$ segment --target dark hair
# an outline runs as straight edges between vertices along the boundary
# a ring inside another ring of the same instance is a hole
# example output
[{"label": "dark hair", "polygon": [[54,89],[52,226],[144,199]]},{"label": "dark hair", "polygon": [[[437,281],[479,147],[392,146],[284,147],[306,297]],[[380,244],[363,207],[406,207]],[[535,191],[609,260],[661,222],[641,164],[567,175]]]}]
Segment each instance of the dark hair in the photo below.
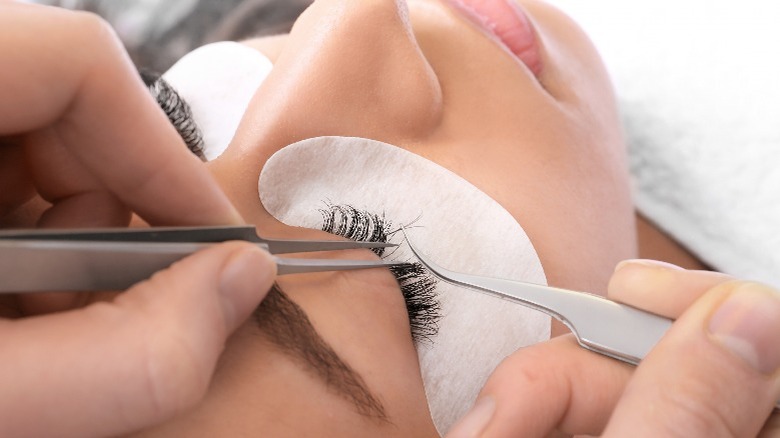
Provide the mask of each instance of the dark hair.
[{"label": "dark hair", "polygon": [[162,78],[160,74],[142,68],[139,72],[143,81],[166,115],[171,123],[176,129],[190,151],[200,158],[203,162],[207,160],[204,154],[204,145],[203,136],[201,131],[195,122],[190,106],[166,80]]}]

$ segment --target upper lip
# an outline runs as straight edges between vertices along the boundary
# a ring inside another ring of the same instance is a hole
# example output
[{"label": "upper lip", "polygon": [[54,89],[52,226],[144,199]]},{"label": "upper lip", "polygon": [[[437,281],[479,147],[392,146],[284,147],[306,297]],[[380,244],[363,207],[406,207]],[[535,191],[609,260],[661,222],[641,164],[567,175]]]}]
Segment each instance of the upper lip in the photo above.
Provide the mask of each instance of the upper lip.
[{"label": "upper lip", "polygon": [[[540,49],[538,42],[538,38],[532,23],[525,12],[520,9],[522,16],[517,18],[518,26],[525,26],[530,34],[525,37],[507,36],[505,29],[503,36],[501,26],[496,23],[494,18],[477,10],[470,4],[465,3],[461,0],[439,0],[446,6],[463,16],[479,28],[497,44],[511,53],[514,57],[520,61],[536,76],[540,75],[542,68]],[[512,3],[508,0],[504,0],[507,8],[519,8],[519,6]],[[501,15],[502,20],[507,15]]]}]

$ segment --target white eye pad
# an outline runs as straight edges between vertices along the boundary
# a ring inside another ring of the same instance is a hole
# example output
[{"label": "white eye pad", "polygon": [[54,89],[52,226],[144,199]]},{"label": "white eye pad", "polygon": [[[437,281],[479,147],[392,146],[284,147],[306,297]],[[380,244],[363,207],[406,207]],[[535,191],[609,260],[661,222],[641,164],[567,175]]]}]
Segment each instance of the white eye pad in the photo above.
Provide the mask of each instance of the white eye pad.
[{"label": "white eye pad", "polygon": [[273,66],[270,60],[257,50],[235,42],[220,42],[203,46],[184,56],[170,69],[163,76],[190,106],[196,123],[203,135],[204,143],[204,154],[209,161],[221,155],[230,143],[249,104],[257,89],[269,74]]},{"label": "white eye pad", "polygon": [[[349,206],[386,216],[395,225],[410,225],[409,236],[421,250],[445,267],[458,271],[546,284],[546,279],[538,256],[525,232],[513,217],[495,201],[464,179],[433,162],[395,146],[363,138],[321,137],[302,141],[286,147],[272,156],[263,168],[259,181],[260,200],[268,212],[285,224],[320,229],[323,223],[322,209],[328,204]],[[501,360],[519,348],[550,338],[550,318],[544,314],[476,292],[440,282],[436,288],[442,314],[437,335],[417,345],[421,369],[432,417],[439,432],[443,434],[470,408],[487,378]],[[394,260],[412,260],[408,248],[402,247],[391,255]],[[397,232],[392,241],[401,242],[401,236]]]}]

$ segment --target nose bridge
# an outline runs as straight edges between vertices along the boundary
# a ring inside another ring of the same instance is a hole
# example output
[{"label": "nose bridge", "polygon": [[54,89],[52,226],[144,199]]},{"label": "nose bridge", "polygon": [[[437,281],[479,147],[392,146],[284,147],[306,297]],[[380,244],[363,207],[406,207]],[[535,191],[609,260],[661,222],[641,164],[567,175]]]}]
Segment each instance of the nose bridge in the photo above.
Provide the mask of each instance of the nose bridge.
[{"label": "nose bridge", "polygon": [[256,95],[250,107],[251,113],[256,111],[268,130],[287,130],[285,137],[295,140],[321,135],[349,135],[391,139],[388,135],[413,136],[430,128],[438,119],[441,101],[441,91],[433,71],[418,46],[409,23],[407,7],[404,0],[318,0],[297,21],[270,75]]}]

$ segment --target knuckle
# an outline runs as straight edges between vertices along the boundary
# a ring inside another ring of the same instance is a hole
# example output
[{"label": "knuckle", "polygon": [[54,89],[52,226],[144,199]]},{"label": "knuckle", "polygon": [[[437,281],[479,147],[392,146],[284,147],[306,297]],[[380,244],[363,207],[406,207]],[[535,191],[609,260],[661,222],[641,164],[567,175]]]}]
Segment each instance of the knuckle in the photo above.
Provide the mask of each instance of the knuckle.
[{"label": "knuckle", "polygon": [[769,438],[773,437],[775,438],[780,437],[780,412],[775,411],[770,417],[759,434],[757,438]]},{"label": "knuckle", "polygon": [[81,52],[86,54],[94,59],[98,64],[104,60],[100,57],[107,56],[113,57],[121,52],[122,44],[120,39],[109,22],[98,15],[91,12],[83,11],[76,11],[71,15],[69,25],[72,31],[70,33],[74,41],[72,41],[73,47],[79,48]]},{"label": "knuckle", "polygon": [[[146,399],[142,402],[150,409],[152,418],[162,419],[193,406],[205,395],[210,380],[212,365],[201,353],[192,336],[188,336],[187,326],[180,324],[170,324],[157,317],[157,309],[153,306],[144,306],[137,311],[140,319],[137,326],[144,327],[143,338],[145,342],[140,365],[143,375],[142,389]],[[157,294],[177,288],[177,279],[159,272],[145,282],[139,285],[148,294]]]},{"label": "knuckle", "polygon": [[145,385],[149,399],[149,405],[158,417],[164,417],[181,411],[193,405],[204,396],[208,385],[207,375],[188,343],[179,337],[168,334],[163,336],[158,336],[149,346],[144,368],[145,374]]},{"label": "knuckle", "polygon": [[658,406],[662,406],[662,410],[666,418],[661,424],[666,428],[667,437],[678,436],[682,437],[695,436],[722,437],[736,437],[741,436],[731,420],[732,416],[728,414],[732,410],[730,404],[724,402],[716,397],[708,390],[701,385],[689,385],[677,389],[659,392]]},{"label": "knuckle", "polygon": [[100,16],[92,12],[86,11],[73,11],[71,16],[72,24],[71,22],[72,27],[78,29],[91,38],[102,38],[109,37],[113,32],[110,24]]},{"label": "knuckle", "polygon": [[551,391],[558,393],[569,393],[567,381],[550,362],[546,349],[539,349],[529,348],[517,351],[503,360],[495,370],[488,383],[499,387],[510,388],[514,391],[520,390],[528,391],[532,388],[538,388],[538,390]]}]

